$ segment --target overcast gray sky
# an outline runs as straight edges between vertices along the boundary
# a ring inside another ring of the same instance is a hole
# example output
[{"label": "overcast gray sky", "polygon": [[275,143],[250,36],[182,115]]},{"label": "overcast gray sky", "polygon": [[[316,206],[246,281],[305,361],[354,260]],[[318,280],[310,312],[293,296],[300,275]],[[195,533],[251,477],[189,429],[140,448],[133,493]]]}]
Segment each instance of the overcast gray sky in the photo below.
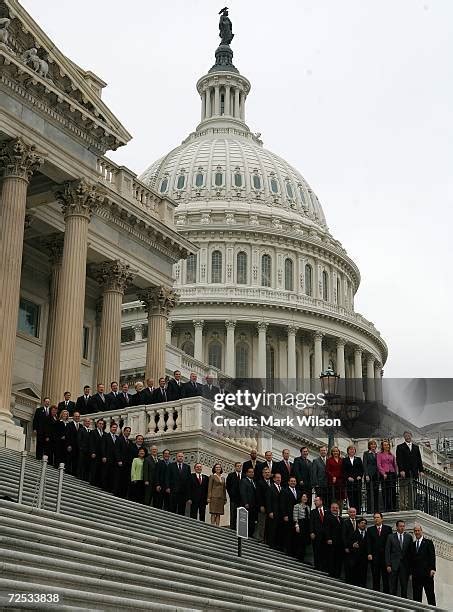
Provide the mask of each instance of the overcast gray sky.
[{"label": "overcast gray sky", "polygon": [[[390,347],[384,375],[396,377],[448,377],[453,376],[452,285],[453,115],[452,47],[453,33],[453,2],[449,0],[283,0],[277,3],[266,0],[230,0],[229,5],[235,38],[232,44],[235,64],[253,85],[247,103],[247,121],[252,130],[261,132],[266,147],[288,160],[304,175],[323,205],[331,232],[341,241],[362,272],[362,283],[356,297],[356,310],[375,323]],[[94,71],[109,84],[102,97],[134,137],[131,143],[110,156],[138,173],[185,138],[199,121],[200,107],[195,81],[211,67],[218,40],[217,13],[223,4],[209,0],[168,0],[164,2],[105,0],[21,0],[23,4],[60,49],[81,66]]]}]

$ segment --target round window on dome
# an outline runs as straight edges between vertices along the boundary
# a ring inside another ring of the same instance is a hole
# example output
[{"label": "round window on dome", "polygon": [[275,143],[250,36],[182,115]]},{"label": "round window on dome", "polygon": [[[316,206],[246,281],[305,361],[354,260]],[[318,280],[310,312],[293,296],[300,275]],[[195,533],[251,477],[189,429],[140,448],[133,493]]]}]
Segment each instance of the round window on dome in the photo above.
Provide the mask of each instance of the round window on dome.
[{"label": "round window on dome", "polygon": [[183,189],[185,185],[185,175],[180,175],[177,180],[177,189]]},{"label": "round window on dome", "polygon": [[253,185],[254,189],[259,190],[261,189],[261,180],[259,176],[260,175],[254,174],[253,177]]},{"label": "round window on dome", "polygon": [[292,187],[290,183],[291,182],[286,182],[286,193],[287,191],[288,198],[293,199],[294,196]]},{"label": "round window on dome", "polygon": [[219,187],[222,186],[223,182],[223,173],[219,172],[216,172],[215,175],[215,185]]},{"label": "round window on dome", "polygon": [[164,178],[161,183],[160,190],[161,193],[163,193],[167,191],[168,185],[168,179],[166,178]]},{"label": "round window on dome", "polygon": [[242,187],[242,175],[239,173],[235,173],[234,178],[234,183],[236,187]]},{"label": "round window on dome", "polygon": [[197,173],[195,179],[195,183],[196,187],[202,187],[204,182],[204,175],[201,173]]},{"label": "round window on dome", "polygon": [[274,178],[272,178],[270,182],[271,189],[273,193],[278,193],[279,189],[278,188],[278,183],[276,179]]}]

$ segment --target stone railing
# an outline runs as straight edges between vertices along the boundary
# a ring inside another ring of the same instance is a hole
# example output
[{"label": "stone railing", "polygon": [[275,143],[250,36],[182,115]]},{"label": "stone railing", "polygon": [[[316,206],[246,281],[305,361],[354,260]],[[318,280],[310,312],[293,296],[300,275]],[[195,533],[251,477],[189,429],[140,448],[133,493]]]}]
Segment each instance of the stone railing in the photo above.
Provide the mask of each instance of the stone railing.
[{"label": "stone railing", "polygon": [[165,223],[174,224],[174,211],[176,204],[167,198],[162,198],[138,179],[135,173],[123,166],[119,166],[104,156],[97,159],[97,169],[101,183],[118,195],[127,200],[132,204],[139,207],[142,211],[155,216]]}]

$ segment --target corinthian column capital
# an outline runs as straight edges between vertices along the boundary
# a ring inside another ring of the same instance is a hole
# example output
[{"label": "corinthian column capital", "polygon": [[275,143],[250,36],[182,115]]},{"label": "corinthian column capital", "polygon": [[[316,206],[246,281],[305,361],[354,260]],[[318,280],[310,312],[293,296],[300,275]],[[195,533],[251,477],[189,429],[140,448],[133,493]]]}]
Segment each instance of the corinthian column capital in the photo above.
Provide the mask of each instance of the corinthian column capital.
[{"label": "corinthian column capital", "polygon": [[96,281],[100,284],[104,291],[115,291],[123,294],[132,281],[133,275],[129,265],[119,260],[115,260],[113,261],[105,261],[93,267],[94,274]]},{"label": "corinthian column capital", "polygon": [[160,287],[152,287],[139,292],[138,295],[139,299],[143,302],[146,310],[150,314],[159,314],[168,316],[171,310],[175,308],[179,300],[179,295],[171,288],[162,286]]},{"label": "corinthian column capital", "polygon": [[1,144],[0,150],[0,162],[3,167],[3,177],[14,177],[22,179],[28,182],[33,174],[43,163],[43,157],[37,153],[35,145],[26,144],[20,137]]},{"label": "corinthian column capital", "polygon": [[49,262],[53,265],[61,265],[63,255],[64,241],[64,234],[56,233],[45,237],[41,242],[42,246],[44,247],[45,251],[49,258]]},{"label": "corinthian column capital", "polygon": [[103,199],[104,196],[102,191],[98,186],[88,182],[84,179],[81,179],[65,183],[60,191],[56,191],[56,197],[62,206],[62,211],[65,219],[71,216],[81,216],[90,220],[95,209]]}]

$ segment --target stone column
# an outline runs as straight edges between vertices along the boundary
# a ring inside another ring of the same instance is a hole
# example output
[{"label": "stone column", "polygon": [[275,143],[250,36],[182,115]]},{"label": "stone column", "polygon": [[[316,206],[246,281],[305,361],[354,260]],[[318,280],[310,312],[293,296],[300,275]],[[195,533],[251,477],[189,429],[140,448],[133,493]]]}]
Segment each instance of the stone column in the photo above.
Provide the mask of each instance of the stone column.
[{"label": "stone column", "polygon": [[245,93],[243,92],[241,92],[240,99],[240,118],[243,120],[245,120]]},{"label": "stone column", "polygon": [[173,322],[169,320],[167,320],[166,329],[166,343],[167,345],[171,345],[172,341],[172,334]]},{"label": "stone column", "polygon": [[356,397],[361,400],[363,399],[363,390],[362,367],[362,351],[359,347],[354,350],[354,374],[356,390]]},{"label": "stone column", "polygon": [[153,378],[157,386],[158,377],[165,376],[166,368],[165,350],[166,342],[166,325],[170,311],[176,306],[179,297],[171,288],[163,287],[153,287],[139,292],[138,297],[144,304],[148,314],[148,328],[146,362],[146,378]]},{"label": "stone column", "polygon": [[107,389],[113,380],[119,383],[120,373],[121,320],[123,295],[125,290],[131,282],[133,277],[130,271],[130,266],[118,260],[103,262],[93,268],[95,278],[103,289],[102,300],[102,310],[97,359],[97,382],[104,384]]},{"label": "stone column", "polygon": [[214,115],[219,117],[220,113],[220,88],[217,84],[214,89]]},{"label": "stone column", "polygon": [[225,88],[225,94],[224,113],[225,115],[229,116],[231,111],[230,110],[230,106],[231,90],[230,85],[226,85]]},{"label": "stone column", "polygon": [[199,361],[203,361],[203,334],[204,320],[193,320],[194,330],[194,358]]},{"label": "stone column", "polygon": [[211,90],[212,89],[208,88],[205,93],[206,97],[206,118],[210,118],[211,116]]},{"label": "stone column", "polygon": [[1,145],[0,152],[0,162],[3,168],[3,180],[0,209],[0,368],[2,379],[0,387],[0,430],[1,444],[13,449],[22,450],[25,442],[22,428],[13,424],[11,408],[11,395],[20,293],[21,273],[27,190],[30,178],[41,164],[43,159],[36,153],[35,147],[18,138]]},{"label": "stone column", "polygon": [[341,379],[344,380],[346,375],[345,372],[345,347],[346,341],[342,338],[337,338],[336,349],[337,351],[336,355],[337,367],[336,366],[337,371],[336,373],[340,375]]},{"label": "stone column", "polygon": [[258,375],[258,378],[265,380],[267,375],[266,368],[266,338],[268,323],[262,322],[257,323],[258,335],[258,367],[257,371]]},{"label": "stone column", "polygon": [[240,101],[240,91],[238,87],[236,87],[234,91],[234,117],[236,118],[240,118],[240,107],[239,109]]},{"label": "stone column", "polygon": [[[49,397],[52,389],[53,368],[52,364],[55,347],[56,313],[56,307],[59,291],[62,261],[63,251],[63,235],[56,235],[44,242],[45,248],[49,255],[49,260],[52,265],[49,296],[49,305],[44,362],[41,393],[42,398]],[[56,402],[58,398],[51,398],[51,402]]]},{"label": "stone column", "polygon": [[383,401],[382,380],[382,365],[376,361],[374,367],[375,389],[375,397],[376,401],[381,402]]},{"label": "stone column", "polygon": [[367,378],[366,395],[366,399],[370,401],[375,401],[375,390],[374,371],[375,359],[372,355],[368,355],[367,360]]},{"label": "stone column", "polygon": [[323,334],[320,332],[315,332],[314,337],[314,376],[315,380],[318,380],[320,376],[323,371],[323,359],[322,344]]},{"label": "stone column", "polygon": [[83,179],[64,184],[63,190],[55,194],[61,204],[66,225],[65,227],[63,257],[60,278],[60,288],[57,299],[55,318],[55,347],[51,365],[54,372],[51,389],[52,402],[59,400],[65,390],[69,390],[75,398],[80,391],[80,377],[83,327],[85,302],[86,268],[88,226],[95,208],[99,205],[103,198],[98,188]]},{"label": "stone column", "polygon": [[225,368],[225,372],[228,376],[235,377],[235,331],[236,321],[228,320],[225,321],[226,329],[226,347]]},{"label": "stone column", "polygon": [[206,92],[203,92],[201,96],[202,103],[201,114],[201,121],[203,121],[205,119],[206,115]]},{"label": "stone column", "polygon": [[287,361],[288,367],[287,365],[288,380],[291,381],[291,389],[295,390],[297,378],[296,361],[296,338],[297,328],[293,325],[289,325],[287,329],[287,342],[288,346]]}]

